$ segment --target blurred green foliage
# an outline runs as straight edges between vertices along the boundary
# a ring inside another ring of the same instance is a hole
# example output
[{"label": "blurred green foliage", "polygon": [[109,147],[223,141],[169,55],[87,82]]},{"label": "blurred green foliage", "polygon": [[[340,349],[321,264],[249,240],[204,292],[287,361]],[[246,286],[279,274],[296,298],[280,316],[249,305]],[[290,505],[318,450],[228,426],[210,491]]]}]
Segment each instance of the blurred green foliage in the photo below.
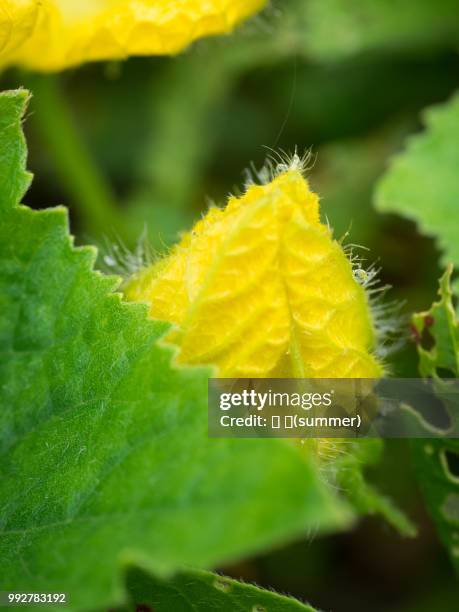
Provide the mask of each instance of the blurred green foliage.
[{"label": "blurred green foliage", "polygon": [[[422,376],[432,378],[435,382],[435,390],[447,417],[445,422],[452,431],[457,431],[459,424],[459,417],[455,403],[451,400],[449,381],[436,378],[442,376],[459,378],[459,327],[452,300],[451,278],[452,267],[449,267],[440,280],[439,298],[429,310],[412,316],[418,339],[418,350],[420,361],[420,371]],[[442,439],[425,440],[421,439],[411,441],[416,470],[421,487],[441,538],[450,554],[452,562],[459,573],[459,439],[446,437]],[[427,343],[427,334],[431,341]]]},{"label": "blurred green foliage", "polygon": [[459,182],[457,173],[459,158],[459,150],[457,146],[459,139],[459,95],[444,105],[429,110],[425,114],[426,130],[409,140],[406,150],[393,159],[389,169],[378,185],[376,192],[376,204],[379,211],[397,213],[412,219],[419,224],[420,231],[435,238],[442,254],[442,264],[452,263],[459,267],[459,217],[457,213],[459,198]]},{"label": "blurred green foliage", "polygon": [[306,45],[312,56],[318,59],[337,59],[357,53],[372,50],[385,52],[393,50],[422,52],[437,48],[456,48],[459,41],[459,24],[456,0],[440,0],[436,2],[429,0],[367,0],[311,0],[302,4],[305,18],[309,27]]}]

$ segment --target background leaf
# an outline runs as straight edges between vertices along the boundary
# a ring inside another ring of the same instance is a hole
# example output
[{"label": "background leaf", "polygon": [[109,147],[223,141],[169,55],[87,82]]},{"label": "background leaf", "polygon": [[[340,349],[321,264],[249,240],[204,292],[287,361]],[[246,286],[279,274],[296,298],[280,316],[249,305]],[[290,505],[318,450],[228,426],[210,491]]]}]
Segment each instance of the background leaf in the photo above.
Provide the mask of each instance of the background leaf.
[{"label": "background leaf", "polygon": [[285,440],[209,440],[207,436],[207,371],[171,367],[171,350],[157,344],[166,326],[146,319],[145,306],[124,304],[115,290],[118,280],[93,272],[94,248],[74,248],[68,235],[66,212],[61,208],[36,211],[16,205],[31,179],[24,169],[25,144],[19,127],[28,96],[22,91],[0,95],[0,293],[2,297],[0,325],[0,433],[0,590],[69,591],[71,609],[104,606],[123,601],[120,567],[138,563],[162,575],[186,565],[211,566],[281,543],[309,530],[339,528],[349,523],[350,513],[324,483],[310,455]]},{"label": "background leaf", "polygon": [[[419,483],[441,538],[449,552],[454,565],[459,572],[459,439],[455,438],[446,439],[418,439],[411,442]],[[459,375],[458,361],[459,357],[459,328],[452,302],[452,294],[450,285],[451,267],[440,280],[439,301],[433,304],[430,310],[414,315],[413,322],[418,340],[418,350],[420,357],[420,371],[423,376],[436,378],[443,375],[447,371],[457,379]],[[430,341],[428,347],[423,346],[428,333]],[[457,414],[453,413],[452,418],[457,422]],[[454,407],[457,413],[457,403]]]},{"label": "background leaf", "polygon": [[200,611],[213,612],[265,612],[269,611],[282,612],[314,612],[313,608],[308,605],[302,604],[298,600],[261,589],[253,585],[247,584],[222,576],[203,571],[186,571],[179,574],[169,581],[158,579],[137,570],[129,572],[127,582],[129,595],[134,605],[144,605],[151,606],[155,612],[196,612]]},{"label": "background leaf", "polygon": [[375,51],[392,52],[398,50],[406,51],[434,49],[448,46],[454,49],[459,39],[459,22],[457,16],[457,3],[453,0],[440,0],[436,4],[429,0],[418,0],[414,9],[412,0],[367,0],[363,3],[359,0],[311,0],[307,2],[301,2],[305,16],[306,30],[304,36],[307,47],[311,55],[321,60],[335,60],[366,51]]},{"label": "background leaf", "polygon": [[439,535],[450,555],[455,568],[459,572],[459,443],[457,439],[433,440],[417,440],[412,442],[414,463],[419,477],[419,483],[431,514],[437,527]]},{"label": "background leaf", "polygon": [[424,114],[425,131],[410,138],[405,151],[395,157],[376,189],[376,206],[379,211],[396,213],[416,221],[421,232],[436,238],[443,253],[442,261],[459,265],[459,243],[457,239],[459,228],[458,204],[459,200],[459,179],[457,171],[459,160],[459,149],[457,145],[459,137],[459,96],[456,95],[451,101],[444,105],[430,109]]}]

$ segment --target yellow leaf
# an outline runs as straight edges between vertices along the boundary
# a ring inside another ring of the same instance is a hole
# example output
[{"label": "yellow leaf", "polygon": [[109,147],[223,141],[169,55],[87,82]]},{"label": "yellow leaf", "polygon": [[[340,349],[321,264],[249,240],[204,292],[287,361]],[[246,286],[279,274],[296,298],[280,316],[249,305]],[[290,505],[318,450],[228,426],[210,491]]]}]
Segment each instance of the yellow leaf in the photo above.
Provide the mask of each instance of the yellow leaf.
[{"label": "yellow leaf", "polygon": [[0,7],[0,66],[17,65],[36,70],[51,71],[59,70],[88,61],[126,58],[130,55],[152,55],[175,54],[195,40],[204,36],[228,32],[239,22],[261,8],[267,0],[3,0]]},{"label": "yellow leaf", "polygon": [[355,277],[350,263],[340,244],[334,240],[330,228],[320,222],[318,196],[311,191],[299,168],[294,164],[267,184],[250,186],[241,198],[231,197],[224,210],[213,208],[175,248],[167,258],[139,272],[126,283],[125,294],[129,299],[149,303],[151,317],[175,323],[167,339],[179,346],[178,361],[190,364],[215,364],[221,377],[380,377],[383,368],[373,354],[375,333],[371,312],[365,290]]}]

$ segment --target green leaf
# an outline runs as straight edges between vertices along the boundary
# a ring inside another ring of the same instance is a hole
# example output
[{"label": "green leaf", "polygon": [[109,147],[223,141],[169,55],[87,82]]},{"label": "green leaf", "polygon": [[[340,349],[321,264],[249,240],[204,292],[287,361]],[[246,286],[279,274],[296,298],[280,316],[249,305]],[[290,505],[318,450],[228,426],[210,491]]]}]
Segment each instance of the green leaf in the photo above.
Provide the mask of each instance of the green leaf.
[{"label": "green leaf", "polygon": [[137,606],[151,606],[155,612],[194,612],[199,609],[208,612],[266,612],[270,611],[283,612],[314,612],[313,608],[287,596],[282,596],[272,592],[222,576],[208,572],[191,570],[180,573],[168,581],[152,577],[143,572],[136,570],[129,572],[127,581],[129,594],[133,604]]},{"label": "green leaf", "polygon": [[457,468],[453,471],[451,465],[459,466],[459,439],[441,439],[421,440],[412,441],[414,463],[421,489],[441,539],[449,553],[455,569],[459,572],[459,476]]},{"label": "green leaf", "polygon": [[[459,438],[438,438],[412,440],[413,455],[420,486],[443,543],[450,553],[454,565],[459,572]],[[459,329],[452,302],[452,294],[450,283],[452,268],[450,266],[441,279],[439,292],[440,300],[432,305],[431,310],[414,315],[413,324],[418,343],[418,350],[420,361],[420,369],[422,377],[431,377],[438,382],[441,398],[441,382],[438,378],[446,370],[457,378],[459,374]],[[427,332],[432,346],[423,346]],[[457,416],[453,412],[452,417],[457,427]]]},{"label": "green leaf", "polygon": [[309,454],[284,440],[210,440],[207,435],[207,370],[191,368],[177,369],[171,366],[171,350],[157,343],[167,326],[147,319],[145,305],[125,304],[115,291],[119,280],[93,272],[95,248],[74,248],[68,232],[66,211],[62,208],[34,211],[17,204],[31,180],[25,169],[26,148],[20,127],[28,93],[20,91],[0,95],[0,406],[0,590],[69,592],[71,609],[92,608],[123,603],[124,595],[122,569],[135,563],[162,576],[188,565],[211,567],[283,543],[310,530],[340,528],[349,523],[350,512],[323,481]]},{"label": "green leaf", "polygon": [[415,221],[422,233],[436,238],[443,253],[442,263],[452,262],[459,266],[459,218],[457,211],[459,196],[459,177],[457,171],[459,160],[459,149],[457,145],[459,137],[459,96],[456,95],[449,103],[428,110],[423,117],[427,128],[424,132],[410,138],[405,151],[394,158],[388,170],[377,186],[375,199],[377,208],[382,212],[396,213]]},{"label": "green leaf", "polygon": [[20,201],[30,184],[32,176],[25,170],[26,156],[26,148],[21,126],[22,117],[28,96],[27,92],[21,90],[14,92],[4,92],[0,98],[0,133],[2,137],[3,145],[0,149],[0,219],[9,212],[12,205]]},{"label": "green leaf", "polygon": [[332,0],[311,0],[307,3],[300,1],[304,7],[306,28],[304,36],[311,55],[322,60],[335,60],[366,51],[406,51],[445,48],[455,49],[459,38],[459,23],[457,17],[457,3],[453,0],[439,0],[434,3],[430,0],[417,0],[414,11],[412,0]]},{"label": "green leaf", "polygon": [[[421,375],[426,378],[434,376],[441,377],[446,369],[450,376],[459,376],[459,332],[458,323],[452,300],[453,296],[450,283],[453,270],[452,266],[448,266],[439,283],[439,292],[440,300],[432,305],[429,311],[413,314],[413,326],[417,343],[417,347],[419,358],[419,367]],[[423,346],[423,334],[428,334],[433,343],[431,346]]]}]

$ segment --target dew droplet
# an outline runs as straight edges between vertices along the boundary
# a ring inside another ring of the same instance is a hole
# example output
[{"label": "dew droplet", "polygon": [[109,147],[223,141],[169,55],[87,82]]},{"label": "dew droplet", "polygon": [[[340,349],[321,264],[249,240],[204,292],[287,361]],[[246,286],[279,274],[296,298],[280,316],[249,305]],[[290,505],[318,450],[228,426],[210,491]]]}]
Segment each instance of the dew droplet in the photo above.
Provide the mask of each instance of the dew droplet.
[{"label": "dew droplet", "polygon": [[369,275],[363,268],[357,267],[359,268],[354,269],[353,274],[355,280],[359,283],[365,285],[369,280]]},{"label": "dew droplet", "polygon": [[231,588],[231,584],[229,580],[224,578],[218,578],[214,581],[213,586],[219,590],[224,592],[228,592]]}]

